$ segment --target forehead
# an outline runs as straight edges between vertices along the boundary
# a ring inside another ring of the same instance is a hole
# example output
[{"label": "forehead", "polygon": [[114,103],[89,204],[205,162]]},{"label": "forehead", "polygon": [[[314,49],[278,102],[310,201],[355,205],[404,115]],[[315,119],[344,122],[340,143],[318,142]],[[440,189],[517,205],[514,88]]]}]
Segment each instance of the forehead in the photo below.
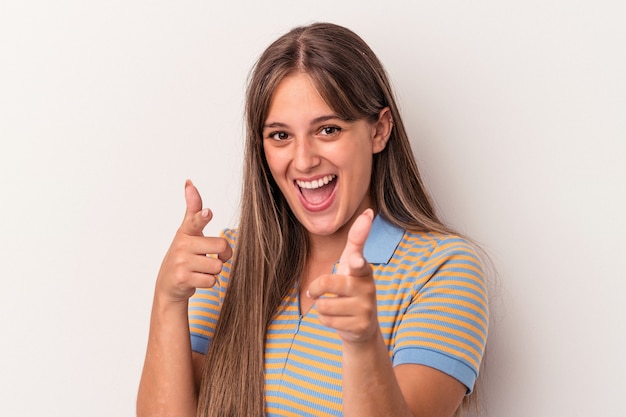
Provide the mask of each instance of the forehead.
[{"label": "forehead", "polygon": [[270,123],[274,121],[281,121],[281,119],[297,119],[316,118],[322,115],[330,115],[335,113],[322,97],[313,82],[310,76],[305,73],[299,72],[285,77],[278,85],[274,91],[271,98],[266,121]]}]

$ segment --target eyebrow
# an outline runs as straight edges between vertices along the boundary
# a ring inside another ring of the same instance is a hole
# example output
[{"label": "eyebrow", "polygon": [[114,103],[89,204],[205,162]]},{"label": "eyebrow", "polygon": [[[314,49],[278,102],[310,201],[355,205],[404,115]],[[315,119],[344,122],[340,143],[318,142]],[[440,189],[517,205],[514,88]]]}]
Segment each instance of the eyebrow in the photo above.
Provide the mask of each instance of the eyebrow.
[{"label": "eyebrow", "polygon": [[[338,116],[333,114],[334,115],[326,115],[320,116],[312,120],[310,124],[313,125],[330,120],[337,119],[335,120],[340,120],[344,121],[344,119],[343,119]],[[290,127],[286,124],[281,122],[271,122],[273,123],[264,124],[263,129],[270,128],[285,128]]]}]

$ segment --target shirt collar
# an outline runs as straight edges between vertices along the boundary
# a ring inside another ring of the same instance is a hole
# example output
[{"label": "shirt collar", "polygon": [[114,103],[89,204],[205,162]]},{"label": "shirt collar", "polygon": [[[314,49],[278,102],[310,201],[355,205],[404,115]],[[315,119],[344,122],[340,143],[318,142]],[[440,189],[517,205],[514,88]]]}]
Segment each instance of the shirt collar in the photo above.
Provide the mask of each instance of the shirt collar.
[{"label": "shirt collar", "polygon": [[373,221],[371,230],[364,247],[364,256],[368,263],[379,264],[388,263],[393,255],[404,234],[404,230],[392,224],[385,219],[381,215],[377,215]]}]

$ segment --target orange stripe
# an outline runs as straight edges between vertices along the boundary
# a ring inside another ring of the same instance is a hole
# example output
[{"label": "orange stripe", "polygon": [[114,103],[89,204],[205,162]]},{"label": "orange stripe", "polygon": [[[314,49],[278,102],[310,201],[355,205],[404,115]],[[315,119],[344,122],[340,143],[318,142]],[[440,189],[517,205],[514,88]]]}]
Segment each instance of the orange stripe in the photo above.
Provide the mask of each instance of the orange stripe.
[{"label": "orange stripe", "polygon": [[[194,311],[192,315],[197,316],[205,317],[208,319],[218,320],[219,314],[218,312],[217,314],[212,311]],[[214,324],[208,321],[201,320],[197,318],[193,318],[189,317],[189,323],[191,323],[203,325],[211,326]]]},{"label": "orange stripe", "polygon": [[[337,373],[338,367],[315,360],[307,359],[298,354],[301,352],[306,352],[315,354],[319,355],[320,352],[318,351],[307,349],[300,349],[296,350],[291,350],[291,360],[311,367],[314,369],[319,369],[328,372],[333,373]],[[326,359],[337,361],[341,361],[341,357],[337,355],[333,355],[331,356],[325,356]],[[317,374],[319,378],[319,374]]]},{"label": "orange stripe", "polygon": [[[426,319],[430,319],[439,321],[443,321],[450,324],[459,326],[475,332],[486,338],[487,334],[487,328],[486,323],[479,327],[465,321],[448,317],[443,317],[437,314],[421,313],[418,315],[411,315],[416,317],[417,320]],[[463,311],[459,311],[454,313],[457,315],[463,315],[473,321],[477,318],[473,315]]]},{"label": "orange stripe", "polygon": [[[457,349],[463,349],[471,352],[480,358],[482,355],[482,351],[477,350],[468,344],[462,343],[455,339],[451,339],[438,334],[419,331],[412,332],[407,331],[402,333],[401,337],[422,337],[436,340],[454,345]],[[460,356],[473,363],[478,369],[478,364],[473,357],[459,350],[442,345],[434,342],[422,341],[419,342],[419,346],[411,345],[404,341],[400,341],[395,347],[397,349],[402,346],[409,347],[418,347],[418,348],[426,346],[434,348],[439,351],[443,351],[455,356]]]},{"label": "orange stripe", "polygon": [[[445,296],[443,297],[454,295],[461,296],[473,300],[478,304],[482,306],[486,311],[487,305],[485,301],[485,297],[481,297],[477,295],[473,292],[460,288],[440,287],[434,286],[425,293],[421,295],[418,299],[430,300],[439,298],[441,296]],[[458,300],[458,304],[462,303],[467,301]]]},{"label": "orange stripe", "polygon": [[201,328],[194,328],[190,330],[193,334],[199,334],[205,336],[209,338],[212,336],[213,332],[206,331],[205,329]]},{"label": "orange stripe", "polygon": [[[339,397],[337,390],[332,388],[315,385],[315,390],[321,393],[329,396],[338,398]],[[308,385],[301,380],[290,375],[284,373],[283,380],[296,386],[303,384]],[[300,374],[306,377],[310,378],[314,380],[318,380],[322,379],[319,373],[309,372],[303,372],[299,369],[295,370]],[[330,384],[341,386],[342,382],[342,379],[327,378],[323,378],[323,382],[324,381]]]},{"label": "orange stripe", "polygon": [[[460,300],[455,298],[449,298],[444,296],[447,294],[441,294],[436,297],[431,297],[426,300],[425,298],[423,302],[440,303],[451,304],[452,306],[448,305],[443,305],[436,307],[436,311],[442,311],[453,312],[456,314],[457,311],[464,311],[454,307],[454,306],[465,307],[470,310],[475,311],[486,324],[488,320],[486,313],[488,311],[486,306],[483,302],[481,304],[483,308],[477,308],[475,304]],[[418,311],[420,308],[418,306]]]},{"label": "orange stripe", "polygon": [[298,399],[297,403],[289,402],[282,398],[272,396],[273,402],[298,409],[304,413],[308,413],[314,415],[319,414],[319,409],[305,405],[304,400],[315,404],[323,404],[323,406],[337,411],[341,411],[341,403],[338,404],[326,401],[321,401],[320,398],[313,395],[305,395],[301,392],[281,385],[280,390]]},{"label": "orange stripe", "polygon": [[[443,332],[456,335],[462,339],[470,341],[479,346],[483,346],[483,340],[475,337],[469,334],[447,326],[443,325],[428,323],[423,323],[423,328],[431,329],[437,332]],[[441,337],[445,338],[449,343],[453,344],[458,345],[458,339],[452,339],[438,333],[423,332],[426,334],[436,334]],[[414,333],[410,331],[403,331],[398,337],[402,338],[406,335],[411,335]],[[473,351],[478,352],[474,348]]]}]

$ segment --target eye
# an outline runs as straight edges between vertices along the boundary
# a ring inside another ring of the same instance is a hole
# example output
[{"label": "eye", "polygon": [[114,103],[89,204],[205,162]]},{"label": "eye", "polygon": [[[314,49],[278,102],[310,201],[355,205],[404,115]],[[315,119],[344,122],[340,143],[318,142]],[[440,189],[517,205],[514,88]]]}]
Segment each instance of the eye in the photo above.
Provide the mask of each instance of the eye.
[{"label": "eye", "polygon": [[339,127],[337,126],[325,126],[320,129],[320,134],[324,136],[333,136],[337,134],[343,130]]},{"label": "eye", "polygon": [[285,132],[281,131],[277,131],[275,132],[271,132],[267,137],[276,141],[283,141],[289,138],[289,135]]}]

